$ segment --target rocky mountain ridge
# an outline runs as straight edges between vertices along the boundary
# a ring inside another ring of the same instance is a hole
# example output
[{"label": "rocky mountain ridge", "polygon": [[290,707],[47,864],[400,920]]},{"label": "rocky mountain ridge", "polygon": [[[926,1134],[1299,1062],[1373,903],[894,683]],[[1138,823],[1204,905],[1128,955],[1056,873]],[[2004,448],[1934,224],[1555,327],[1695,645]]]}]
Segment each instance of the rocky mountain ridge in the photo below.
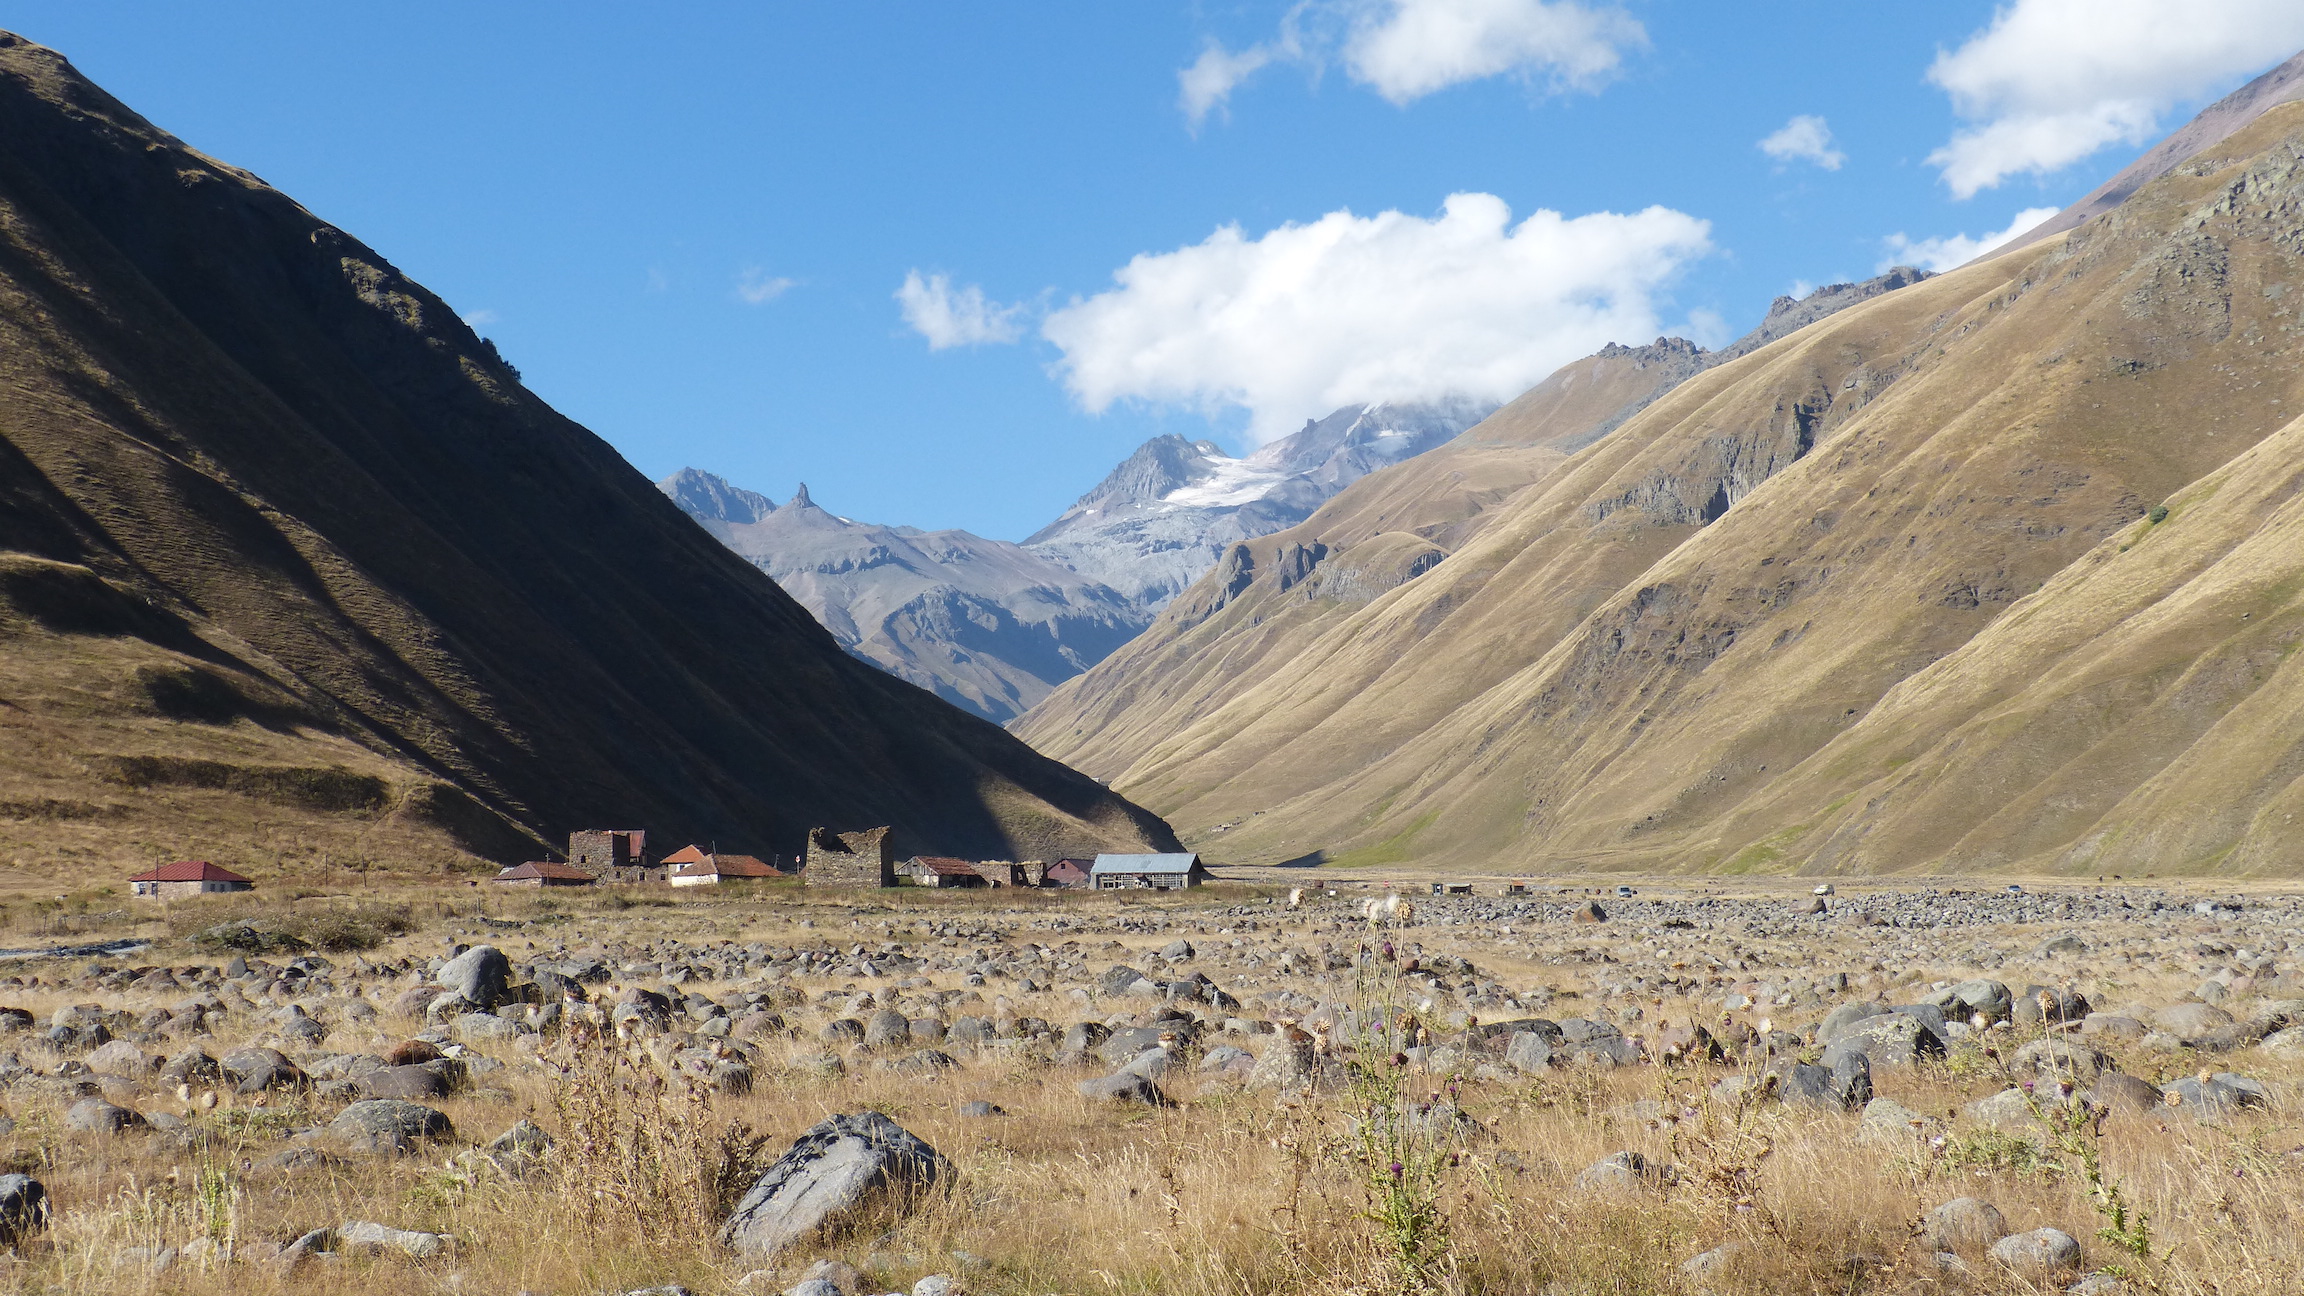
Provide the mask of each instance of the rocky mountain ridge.
[{"label": "rocky mountain ridge", "polygon": [[1489,407],[1461,401],[1349,405],[1243,457],[1226,456],[1214,443],[1167,435],[1148,442],[1051,524],[1026,539],[1025,547],[1122,592],[1154,612],[1210,568],[1230,545],[1294,526],[1330,497],[1369,473],[1442,444],[1486,415]]},{"label": "rocky mountain ridge", "polygon": [[979,537],[962,530],[927,531],[859,522],[832,514],[814,503],[805,486],[783,508],[700,470],[685,469],[657,484],[664,493],[728,547],[764,572],[812,613],[848,652],[997,724],[1013,719],[1062,681],[1094,665],[1149,624],[1152,613],[1125,596],[1018,545]]}]

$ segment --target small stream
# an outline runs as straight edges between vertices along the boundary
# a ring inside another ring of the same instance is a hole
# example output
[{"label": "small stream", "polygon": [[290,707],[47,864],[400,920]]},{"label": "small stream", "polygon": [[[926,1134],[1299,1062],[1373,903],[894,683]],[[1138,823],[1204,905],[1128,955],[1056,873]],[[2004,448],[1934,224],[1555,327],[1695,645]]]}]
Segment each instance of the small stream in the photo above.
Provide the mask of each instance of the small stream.
[{"label": "small stream", "polygon": [[149,940],[138,938],[124,938],[108,941],[75,945],[11,949],[0,949],[0,960],[50,958],[64,958],[123,955],[146,949],[153,943]]}]

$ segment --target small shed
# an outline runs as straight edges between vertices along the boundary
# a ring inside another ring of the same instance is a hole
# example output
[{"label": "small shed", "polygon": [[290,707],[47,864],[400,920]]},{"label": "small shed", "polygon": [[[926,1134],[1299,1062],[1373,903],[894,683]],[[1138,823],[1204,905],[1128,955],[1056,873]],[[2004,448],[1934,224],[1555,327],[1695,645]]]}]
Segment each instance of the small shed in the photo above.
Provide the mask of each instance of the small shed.
[{"label": "small shed", "polygon": [[[722,853],[704,853],[690,847],[664,860],[667,865],[676,865],[668,879],[672,886],[716,885],[724,881],[767,880],[791,876],[769,863],[749,855]],[[693,858],[683,860],[682,856],[691,854]]]},{"label": "small shed", "polygon": [[593,885],[596,880],[594,876],[582,869],[554,861],[532,861],[503,870],[490,881],[496,884],[510,886],[537,887],[576,886]]},{"label": "small shed", "polygon": [[920,856],[907,861],[897,872],[913,885],[936,888],[982,887],[989,884],[974,864],[957,858]]},{"label": "small shed", "polygon": [[1196,853],[1167,853],[1163,854],[1099,854],[1089,870],[1094,889],[1175,889],[1200,885],[1211,877]]},{"label": "small shed", "polygon": [[129,878],[134,896],[171,899],[200,894],[247,891],[254,887],[250,879],[206,861],[180,861],[160,866]]},{"label": "small shed", "polygon": [[1085,887],[1090,884],[1092,859],[1065,858],[1054,861],[1043,870],[1040,885],[1046,887]]}]

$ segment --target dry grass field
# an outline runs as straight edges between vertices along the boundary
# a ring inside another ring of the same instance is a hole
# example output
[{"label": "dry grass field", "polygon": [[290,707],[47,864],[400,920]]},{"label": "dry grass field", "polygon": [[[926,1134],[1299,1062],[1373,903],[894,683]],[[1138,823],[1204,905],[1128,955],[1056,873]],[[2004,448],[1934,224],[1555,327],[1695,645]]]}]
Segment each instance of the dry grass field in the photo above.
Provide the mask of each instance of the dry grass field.
[{"label": "dry grass field", "polygon": [[[2254,1038],[2303,1015],[2304,911],[2293,897],[2086,888],[2008,896],[1899,883],[1810,914],[1807,892],[1756,885],[1600,897],[1606,922],[1573,921],[1582,893],[1417,901],[1421,913],[1370,925],[1356,889],[1291,910],[1283,890],[1230,886],[1184,896],[904,891],[844,898],[809,891],[520,893],[453,887],[351,897],[221,897],[159,909],[91,895],[9,906],[6,947],[143,938],[147,949],[0,966],[0,1002],[35,1019],[0,1042],[7,1166],[45,1184],[51,1213],[0,1268],[0,1291],[65,1293],[623,1293],[676,1284],[695,1294],[786,1291],[823,1258],[852,1292],[904,1291],[935,1274],[972,1293],[1606,1293],[2047,1292],[2290,1293],[2304,1283],[2304,1143],[2293,1117],[2304,1052]],[[775,1257],[734,1254],[714,1239],[728,1205],[800,1133],[832,1112],[880,1111],[948,1157],[954,1173],[921,1200],[877,1203],[836,1231]],[[1802,1105],[1757,1084],[1768,1049],[1816,1057],[1815,1027],[1836,1004],[1906,1002],[1975,977],[2085,994],[2097,1020],[1974,1030],[1938,1059],[1871,1071],[1875,1094],[1909,1111]],[[464,1062],[455,1092],[425,1099],[454,1129],[398,1155],[350,1150],[327,1133],[365,1067],[421,1035]],[[2024,1045],[2055,1032],[2110,1056],[2124,1073],[2155,1084],[2226,1070],[2263,1083],[2266,1106],[2165,1105],[2074,1120],[2054,1082],[2016,1061]],[[432,1024],[402,1008],[454,946],[485,942],[509,956],[516,980],[580,970],[582,994]],[[1926,1212],[1959,1196],[1989,1200],[2012,1233],[2054,1226],[2082,1244],[2080,1266],[2023,1276],[1973,1246],[1945,1258],[1917,1230]],[[1180,1034],[1158,1106],[1087,1099],[1075,1087],[1119,1065],[1065,1049],[1072,1024],[1151,1025],[1163,1011]],[[1592,1057],[1526,1070],[1477,1040],[1484,1024],[1534,1017],[1618,1026],[1632,1061]],[[258,1092],[157,1070],[192,1048],[223,1060],[248,1044],[277,1046],[310,1079]],[[1218,1050],[1283,1051],[1289,1021],[1311,1027],[1312,1085],[1273,1085]],[[424,1259],[304,1236],[354,1220],[449,1237]],[[2234,1025],[2190,1042],[2152,1025],[2153,1012],[2207,994]],[[894,1007],[913,1025],[898,1043],[825,1042],[825,1027]],[[1716,1062],[1665,1059],[1689,1023],[1758,1040]],[[1985,1124],[1966,1107],[2027,1079],[2046,1117]],[[75,1004],[119,1011],[102,1049],[47,1037]],[[121,1133],[73,1129],[66,1113],[93,1096],[144,1117]],[[665,992],[673,1011],[660,1027],[610,1009],[633,988]],[[484,1148],[523,1119],[555,1140],[541,1155]],[[1620,1152],[1638,1153],[1641,1172],[1586,1171]],[[2109,1019],[2126,1013],[2150,1032],[2123,1039]],[[1145,980],[1112,992],[1115,965]]]}]

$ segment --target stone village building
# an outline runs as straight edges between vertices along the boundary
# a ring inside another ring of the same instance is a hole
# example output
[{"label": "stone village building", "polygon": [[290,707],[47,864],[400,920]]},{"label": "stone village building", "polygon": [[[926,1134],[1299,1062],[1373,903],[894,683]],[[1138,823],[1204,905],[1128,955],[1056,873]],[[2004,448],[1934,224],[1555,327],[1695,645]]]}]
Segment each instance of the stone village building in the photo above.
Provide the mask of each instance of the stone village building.
[{"label": "stone village building", "polygon": [[807,834],[801,878],[804,884],[813,887],[895,887],[898,883],[890,838],[893,829],[885,826],[857,832],[835,833],[827,828],[814,828]]}]

